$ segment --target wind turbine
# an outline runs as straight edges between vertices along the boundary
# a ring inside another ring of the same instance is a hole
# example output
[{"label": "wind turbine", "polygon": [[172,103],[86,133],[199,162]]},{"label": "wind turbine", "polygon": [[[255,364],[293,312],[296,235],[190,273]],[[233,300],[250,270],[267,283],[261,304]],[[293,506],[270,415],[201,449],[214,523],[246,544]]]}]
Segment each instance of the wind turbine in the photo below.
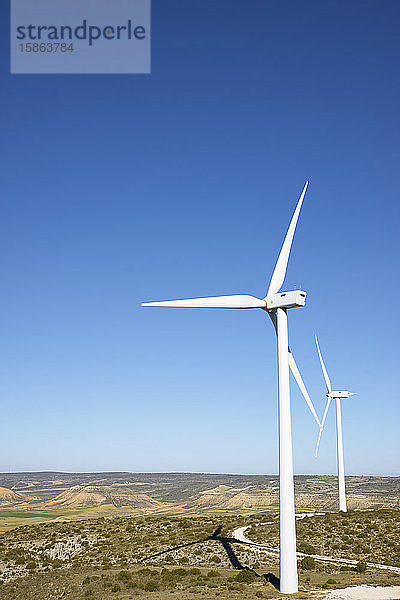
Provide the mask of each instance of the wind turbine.
[{"label": "wind turbine", "polygon": [[327,401],[324,412],[318,437],[315,456],[317,456],[321,437],[328,410],[332,399],[335,399],[336,403],[336,421],[337,443],[337,457],[338,479],[339,503],[339,510],[343,512],[347,512],[347,508],[345,488],[344,460],[343,449],[342,423],[341,416],[341,399],[356,394],[346,391],[336,391],[332,390],[332,385],[323,360],[318,341],[317,335],[315,335],[316,344],[321,365],[327,389]]},{"label": "wind turbine", "polygon": [[246,309],[257,308],[265,310],[271,318],[277,335],[278,365],[279,411],[279,466],[280,488],[280,591],[288,594],[298,592],[298,580],[297,571],[294,492],[291,423],[289,373],[290,368],[303,394],[310,409],[320,428],[321,424],[306,389],[288,344],[287,310],[296,307],[304,307],[306,300],[306,292],[299,290],[278,293],[284,281],[290,252],[297,222],[308,184],[307,180],[302,191],[285,237],[271,280],[267,294],[263,299],[248,295],[236,295],[153,302],[142,303],[141,306],[168,307]]}]

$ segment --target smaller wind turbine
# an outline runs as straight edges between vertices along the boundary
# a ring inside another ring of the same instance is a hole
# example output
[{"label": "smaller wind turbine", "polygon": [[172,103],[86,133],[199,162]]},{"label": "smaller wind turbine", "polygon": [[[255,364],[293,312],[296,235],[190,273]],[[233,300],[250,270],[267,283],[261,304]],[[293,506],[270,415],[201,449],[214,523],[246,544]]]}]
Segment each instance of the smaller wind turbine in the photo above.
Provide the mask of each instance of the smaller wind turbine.
[{"label": "smaller wind turbine", "polygon": [[329,407],[332,399],[335,399],[336,403],[336,420],[337,442],[337,456],[338,478],[339,500],[339,510],[343,512],[347,512],[345,485],[344,465],[343,444],[341,414],[341,399],[356,394],[346,391],[336,391],[332,390],[331,382],[324,363],[318,341],[317,335],[315,335],[316,344],[321,365],[327,389],[327,393],[326,395],[328,399],[325,408],[318,437],[315,456],[317,456],[322,432]]}]

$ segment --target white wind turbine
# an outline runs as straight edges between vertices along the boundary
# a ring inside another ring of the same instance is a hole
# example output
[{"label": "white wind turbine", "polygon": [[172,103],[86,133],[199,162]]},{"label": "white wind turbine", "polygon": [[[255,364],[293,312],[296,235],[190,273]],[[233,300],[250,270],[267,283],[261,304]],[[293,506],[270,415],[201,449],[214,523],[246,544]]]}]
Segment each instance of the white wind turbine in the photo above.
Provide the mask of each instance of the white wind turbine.
[{"label": "white wind turbine", "polygon": [[261,299],[248,295],[235,295],[144,303],[140,306],[203,308],[216,308],[239,309],[259,308],[265,310],[271,318],[277,335],[278,363],[279,411],[279,466],[280,488],[280,591],[284,593],[296,593],[298,589],[294,494],[292,447],[290,401],[289,372],[290,368],[303,394],[310,409],[320,428],[321,424],[306,389],[288,344],[287,309],[305,306],[306,293],[300,290],[278,293],[284,281],[291,247],[300,211],[308,184],[308,180],[304,186],[284,240],[265,298]]},{"label": "white wind turbine", "polygon": [[331,382],[324,363],[320,349],[317,336],[315,335],[316,344],[321,365],[327,389],[327,401],[324,412],[318,437],[315,456],[317,456],[321,437],[328,410],[332,399],[335,399],[336,403],[336,421],[337,443],[337,457],[338,479],[339,503],[339,510],[343,512],[347,512],[347,508],[345,486],[344,461],[343,448],[342,423],[341,416],[341,399],[356,394],[346,391],[338,391],[332,390]]}]

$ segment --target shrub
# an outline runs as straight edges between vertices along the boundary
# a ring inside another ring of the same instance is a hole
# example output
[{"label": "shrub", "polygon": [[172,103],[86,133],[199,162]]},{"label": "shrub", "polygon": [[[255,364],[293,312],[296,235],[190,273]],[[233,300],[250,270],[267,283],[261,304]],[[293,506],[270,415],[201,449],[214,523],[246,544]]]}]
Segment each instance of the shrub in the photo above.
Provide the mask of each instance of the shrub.
[{"label": "shrub", "polygon": [[303,541],[298,544],[298,551],[307,554],[315,554],[317,553],[317,549],[309,543]]},{"label": "shrub", "polygon": [[238,582],[245,583],[253,583],[256,578],[256,577],[255,573],[247,569],[243,569],[235,576],[234,580]]},{"label": "shrub", "polygon": [[126,583],[130,581],[131,577],[132,577],[130,572],[123,570],[118,573],[117,578],[118,580],[123,582]]},{"label": "shrub", "polygon": [[53,569],[55,569],[61,567],[63,563],[61,559],[54,559],[51,564],[52,564]]},{"label": "shrub", "polygon": [[144,588],[145,590],[150,592],[157,591],[159,588],[158,584],[154,581],[147,582]]},{"label": "shrub", "polygon": [[217,571],[215,570],[211,570],[207,572],[206,577],[209,578],[216,577],[220,575],[221,574]]},{"label": "shrub", "polygon": [[367,569],[367,565],[365,561],[359,561],[356,566],[355,569],[356,572],[361,573],[365,573]]},{"label": "shrub", "polygon": [[214,555],[210,557],[210,562],[212,562],[218,564],[222,562],[220,557],[218,555]]},{"label": "shrub", "polygon": [[315,568],[315,562],[314,558],[310,557],[306,557],[302,559],[301,564],[302,569],[307,570],[311,570]]}]

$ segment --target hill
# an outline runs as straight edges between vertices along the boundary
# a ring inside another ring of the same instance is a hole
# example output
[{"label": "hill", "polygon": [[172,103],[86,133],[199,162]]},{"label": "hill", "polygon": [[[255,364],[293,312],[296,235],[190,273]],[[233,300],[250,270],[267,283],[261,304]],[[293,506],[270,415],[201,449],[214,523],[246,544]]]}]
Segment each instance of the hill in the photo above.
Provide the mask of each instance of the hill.
[{"label": "hill", "polygon": [[94,506],[111,505],[118,507],[126,506],[139,509],[159,510],[165,508],[165,504],[154,499],[145,493],[137,492],[127,487],[121,486],[112,486],[97,485],[79,486],[74,486],[58,495],[51,502],[46,502],[43,507],[47,509],[63,507],[70,508],[90,507]]},{"label": "hill", "polygon": [[[37,511],[86,509],[89,517],[90,510],[100,507],[129,508],[133,511],[149,514],[161,511],[200,513],[206,510],[225,511],[237,511],[260,510],[277,507],[279,499],[279,478],[273,475],[245,475],[186,473],[43,473],[0,473],[0,509],[23,508]],[[374,477],[353,476],[345,478],[349,509],[364,509],[400,508],[400,477]],[[295,498],[297,510],[337,510],[337,478],[333,476],[295,476]]]},{"label": "hill", "polygon": [[19,492],[15,492],[12,490],[4,487],[0,487],[0,507],[5,508],[28,504],[32,502],[37,502],[39,499],[36,497],[28,495],[24,493]]}]

